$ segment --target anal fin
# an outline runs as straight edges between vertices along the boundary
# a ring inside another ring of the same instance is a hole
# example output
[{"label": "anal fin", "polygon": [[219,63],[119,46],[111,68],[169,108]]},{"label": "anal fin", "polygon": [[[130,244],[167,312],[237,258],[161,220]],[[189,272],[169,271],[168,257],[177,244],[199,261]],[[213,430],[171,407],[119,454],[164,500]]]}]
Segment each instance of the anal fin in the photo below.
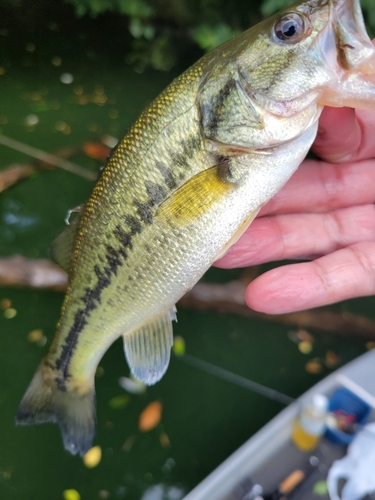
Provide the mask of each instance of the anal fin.
[{"label": "anal fin", "polygon": [[153,318],[137,330],[123,335],[125,355],[132,373],[136,378],[148,385],[153,385],[161,379],[168,367],[170,358],[170,352],[173,342],[173,335],[172,320],[176,320],[175,313],[175,307],[172,310],[161,314]]}]

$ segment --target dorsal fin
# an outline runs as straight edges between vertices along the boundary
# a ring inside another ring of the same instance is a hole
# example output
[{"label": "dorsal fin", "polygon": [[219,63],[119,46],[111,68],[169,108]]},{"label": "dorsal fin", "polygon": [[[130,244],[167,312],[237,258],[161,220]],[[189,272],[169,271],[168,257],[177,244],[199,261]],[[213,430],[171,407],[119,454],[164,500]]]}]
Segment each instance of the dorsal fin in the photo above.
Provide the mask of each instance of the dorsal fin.
[{"label": "dorsal fin", "polygon": [[[70,223],[66,227],[55,239],[52,243],[49,252],[51,259],[63,269],[67,272],[69,272],[70,265],[73,249],[75,238],[81,215],[81,212],[79,212],[75,219]],[[83,205],[68,212],[78,211],[78,208],[81,210]]]},{"label": "dorsal fin", "polygon": [[124,347],[126,358],[132,373],[136,378],[148,385],[153,385],[161,379],[168,367],[170,356],[170,352],[173,342],[173,335],[172,322],[175,318],[175,307],[172,310],[157,316],[137,330],[123,335],[124,341]]}]

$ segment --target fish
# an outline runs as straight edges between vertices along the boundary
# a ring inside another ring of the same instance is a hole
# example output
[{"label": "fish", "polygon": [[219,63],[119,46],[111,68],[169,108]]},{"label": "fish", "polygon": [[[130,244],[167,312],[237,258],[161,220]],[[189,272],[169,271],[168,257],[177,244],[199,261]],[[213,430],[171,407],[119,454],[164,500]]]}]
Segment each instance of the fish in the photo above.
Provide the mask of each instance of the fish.
[{"label": "fish", "polygon": [[240,237],[256,216],[259,210],[286,182],[304,159],[317,133],[318,120],[324,106],[375,108],[375,50],[367,33],[358,0],[305,0],[265,20],[208,53],[169,85],[141,114],[110,154],[88,201],[78,209],[78,215],[53,242],[51,256],[68,272],[69,282],[54,340],[47,355],[41,362],[20,404],[16,418],[17,424],[59,423],[66,451],[83,455],[91,448],[95,434],[96,420],[94,377],[98,363],[111,344],[119,337],[123,337],[125,355],[132,374],[149,386],[160,380],[168,366],[173,338],[172,322],[176,319],[176,303],[202,276],[207,269]]}]

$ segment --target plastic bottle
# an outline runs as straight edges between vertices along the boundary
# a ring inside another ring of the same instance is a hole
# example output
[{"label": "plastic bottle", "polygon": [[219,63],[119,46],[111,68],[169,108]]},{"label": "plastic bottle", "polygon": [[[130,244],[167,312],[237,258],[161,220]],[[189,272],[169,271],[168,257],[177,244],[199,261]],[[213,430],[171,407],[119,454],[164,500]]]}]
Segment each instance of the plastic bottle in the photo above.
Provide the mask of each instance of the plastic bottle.
[{"label": "plastic bottle", "polygon": [[294,426],[292,434],[292,439],[295,445],[300,449],[304,451],[312,450],[317,444],[325,429],[325,424],[328,408],[328,398],[322,394],[315,394],[311,399],[304,404]]}]

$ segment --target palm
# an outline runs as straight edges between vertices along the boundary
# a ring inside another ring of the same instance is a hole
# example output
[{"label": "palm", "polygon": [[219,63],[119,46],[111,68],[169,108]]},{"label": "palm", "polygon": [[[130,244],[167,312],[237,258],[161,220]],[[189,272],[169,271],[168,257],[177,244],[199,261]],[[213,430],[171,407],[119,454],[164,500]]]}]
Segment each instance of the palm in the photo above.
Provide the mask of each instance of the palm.
[{"label": "palm", "polygon": [[249,285],[246,295],[247,304],[256,310],[274,314],[304,309],[335,302],[345,299],[375,293],[375,142],[375,111],[357,111],[347,108],[339,109],[325,108],[320,121],[319,133],[314,145],[314,151],[322,160],[306,160],[286,185],[261,211],[258,217],[242,237],[216,265],[227,268],[246,266],[275,260],[304,258],[314,260],[283,266],[263,274]]}]

